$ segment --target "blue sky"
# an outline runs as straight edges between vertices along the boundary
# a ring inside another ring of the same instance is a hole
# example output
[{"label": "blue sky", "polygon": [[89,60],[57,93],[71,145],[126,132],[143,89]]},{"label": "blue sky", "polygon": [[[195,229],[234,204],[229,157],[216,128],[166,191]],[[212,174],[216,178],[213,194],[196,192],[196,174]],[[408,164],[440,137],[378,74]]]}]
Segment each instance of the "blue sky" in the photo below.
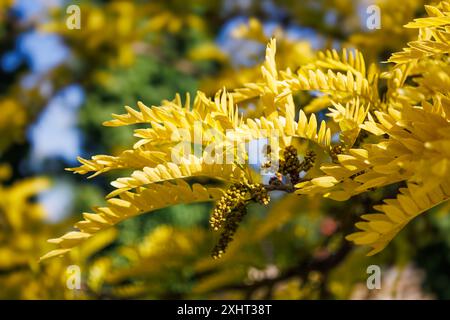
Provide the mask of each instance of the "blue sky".
[{"label": "blue sky", "polygon": [[[242,66],[250,66],[262,61],[264,57],[265,45],[258,42],[248,40],[236,39],[233,35],[234,30],[241,25],[247,23],[248,18],[244,16],[238,16],[225,23],[216,39],[218,46],[231,57],[233,65],[237,67]],[[304,39],[309,41],[314,49],[318,49],[324,46],[323,40],[313,29],[303,27],[296,25],[291,25],[284,29],[287,37],[294,40]],[[265,22],[263,26],[265,34],[269,37],[273,35],[274,31],[280,24],[275,20],[270,20]],[[255,60],[255,56],[260,57],[260,61]]]},{"label": "blue sky", "polygon": [[[32,29],[21,34],[17,39],[13,49],[0,58],[0,67],[7,72],[13,72],[23,64],[27,66],[29,71],[21,80],[21,85],[25,88],[38,87],[42,94],[52,96],[47,105],[43,109],[36,122],[30,126],[27,135],[31,148],[28,166],[37,174],[41,173],[42,165],[47,159],[58,158],[69,164],[75,163],[76,157],[82,153],[81,142],[82,144],[81,133],[77,126],[77,113],[84,100],[84,91],[79,85],[73,84],[66,87],[55,93],[51,83],[43,80],[45,74],[61,64],[65,63],[70,57],[70,50],[64,44],[61,38],[56,34],[37,31]],[[52,187],[38,196],[38,201],[43,204],[48,214],[47,218],[49,222],[57,222],[70,212],[74,194],[72,185],[59,178],[54,178]],[[31,21],[39,23],[45,22],[49,8],[62,4],[62,0],[17,0],[13,9],[14,13],[24,24]]]},{"label": "blue sky", "polygon": [[49,158],[58,157],[70,164],[75,162],[77,156],[81,154],[81,134],[77,127],[77,113],[84,100],[84,93],[82,89],[79,85],[70,85],[57,93],[51,100],[39,117],[38,121],[29,127],[28,138],[32,145],[31,152],[31,157],[34,166],[38,167],[42,162]]}]

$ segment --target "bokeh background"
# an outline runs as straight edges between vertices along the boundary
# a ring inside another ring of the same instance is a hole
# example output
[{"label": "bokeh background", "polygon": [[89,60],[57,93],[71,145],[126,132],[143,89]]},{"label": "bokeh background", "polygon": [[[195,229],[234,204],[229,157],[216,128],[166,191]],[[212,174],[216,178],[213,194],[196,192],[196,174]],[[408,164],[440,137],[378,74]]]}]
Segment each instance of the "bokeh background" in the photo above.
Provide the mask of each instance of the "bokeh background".
[{"label": "bokeh background", "polygon": [[[207,225],[211,204],[181,205],[127,220],[95,237],[66,257],[38,264],[38,259],[52,247],[45,241],[68,231],[84,211],[104,203],[104,196],[113,189],[108,183],[118,174],[107,174],[88,180],[63,170],[77,165],[76,156],[90,157],[95,154],[116,154],[133,145],[132,128],[108,128],[101,125],[113,113],[122,113],[124,104],[134,107],[139,100],[149,106],[199,89],[211,95],[224,86],[229,90],[258,79],[266,43],[275,36],[278,45],[277,60],[279,67],[295,69],[311,60],[319,49],[357,48],[363,52],[368,62],[383,61],[415,37],[415,32],[401,26],[424,13],[424,0],[385,1],[381,0],[197,0],[110,1],[0,0],[0,299],[141,299],[214,298],[237,299],[450,299],[450,227],[449,206],[444,204],[413,222],[380,254],[366,258],[366,249],[354,248],[342,238],[352,231],[356,217],[384,198],[395,194],[395,187],[378,190],[339,203],[321,198],[290,196],[279,197],[267,208],[253,206],[224,258],[216,261],[209,256],[215,240]],[[367,290],[367,267],[374,264],[382,268],[382,290]],[[369,30],[366,25],[368,7],[374,4],[381,8],[381,29]],[[81,29],[68,29],[66,7],[77,4],[81,13]],[[68,268],[72,265],[80,266],[82,286],[75,291],[67,287]],[[307,103],[315,93],[305,93],[300,99],[307,112],[319,110],[330,103],[325,98],[322,105]]]}]

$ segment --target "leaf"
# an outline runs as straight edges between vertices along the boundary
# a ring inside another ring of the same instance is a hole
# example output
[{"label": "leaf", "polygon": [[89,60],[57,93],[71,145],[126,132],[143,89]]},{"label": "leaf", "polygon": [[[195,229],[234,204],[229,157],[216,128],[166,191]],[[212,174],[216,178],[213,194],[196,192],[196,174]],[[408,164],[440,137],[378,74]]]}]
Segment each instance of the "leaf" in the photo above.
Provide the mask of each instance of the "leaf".
[{"label": "leaf", "polygon": [[[347,240],[352,241],[356,244],[361,245],[368,245],[373,248],[367,255],[373,255],[383,250],[396,235],[407,223],[420,214],[441,203],[450,199],[450,182],[446,181],[423,196],[417,197],[422,193],[421,189],[413,184],[408,184],[408,188],[401,188],[397,199],[385,201],[387,204],[375,207],[381,213],[362,215],[363,219],[370,222],[366,225],[368,229],[346,236]],[[356,224],[359,229],[362,228]]]},{"label": "leaf", "polygon": [[134,192],[125,192],[121,194],[119,198],[115,198],[108,200],[108,206],[98,208],[94,208],[95,214],[85,214],[84,219],[75,225],[78,230],[69,232],[59,238],[49,240],[49,242],[57,244],[59,248],[52,251],[41,257],[41,261],[50,258],[68,253],[73,247],[78,246],[86,240],[101,231],[111,227],[126,219],[162,208],[183,203],[188,203],[212,201],[219,199],[223,193],[221,189],[215,188],[209,188],[195,183],[192,187],[182,180],[176,180],[172,182],[167,182],[160,184],[154,184],[148,188],[140,188]]}]

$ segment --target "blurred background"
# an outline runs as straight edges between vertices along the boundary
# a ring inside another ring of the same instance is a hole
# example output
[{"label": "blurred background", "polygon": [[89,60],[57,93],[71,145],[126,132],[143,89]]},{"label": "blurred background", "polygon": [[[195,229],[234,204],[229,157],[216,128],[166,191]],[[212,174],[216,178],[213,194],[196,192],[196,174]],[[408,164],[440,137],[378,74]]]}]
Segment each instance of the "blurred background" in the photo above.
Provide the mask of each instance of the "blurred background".
[{"label": "blurred background", "polygon": [[[229,90],[258,80],[267,42],[272,36],[277,39],[277,61],[279,68],[296,68],[311,61],[320,49],[357,48],[363,52],[367,62],[383,61],[417,35],[402,26],[424,12],[424,0],[385,1],[381,0],[216,0],[89,1],[37,0],[0,0],[0,299],[218,299],[450,299],[450,208],[446,204],[414,221],[380,254],[367,258],[365,249],[354,248],[342,238],[352,232],[355,219],[382,199],[395,194],[395,187],[377,190],[342,203],[313,197],[285,196],[276,198],[268,208],[253,206],[225,256],[218,261],[211,259],[210,252],[215,240],[207,225],[212,204],[180,205],[124,221],[115,229],[106,230],[67,256],[39,264],[38,259],[52,247],[45,241],[67,232],[86,210],[105,203],[104,196],[113,189],[108,183],[118,174],[108,173],[89,180],[63,170],[77,165],[76,156],[89,157],[96,154],[117,154],[133,145],[132,127],[108,128],[100,125],[115,113],[122,113],[125,105],[136,106],[137,100],[149,105],[158,105],[160,101],[200,90],[212,95],[224,86]],[[368,265],[379,265],[382,271],[381,290],[368,290],[366,284]],[[313,92],[299,97],[306,113],[318,111],[323,118],[329,101],[309,105]],[[375,4],[381,9],[381,29],[370,30],[366,23],[371,13],[366,9]],[[68,268],[77,265],[81,273],[81,287],[75,290],[67,287]],[[72,23],[77,11],[81,15],[79,28]]]}]

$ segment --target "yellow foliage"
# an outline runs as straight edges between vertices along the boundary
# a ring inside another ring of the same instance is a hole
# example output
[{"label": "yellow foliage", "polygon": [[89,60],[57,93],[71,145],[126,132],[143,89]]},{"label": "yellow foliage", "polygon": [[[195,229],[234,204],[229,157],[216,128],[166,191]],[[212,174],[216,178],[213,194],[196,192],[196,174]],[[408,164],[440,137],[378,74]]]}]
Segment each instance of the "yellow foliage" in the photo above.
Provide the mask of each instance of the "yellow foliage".
[{"label": "yellow foliage", "polygon": [[16,99],[10,98],[2,98],[0,101],[0,110],[2,111],[0,114],[0,133],[1,137],[0,144],[0,152],[4,151],[11,143],[20,142],[23,138],[24,128],[26,124],[27,120],[27,114],[25,109]]},{"label": "yellow foliage", "polygon": [[[442,70],[438,73],[439,79],[447,79],[450,39],[446,34],[450,4],[444,1],[438,5],[425,7],[429,17],[416,20],[405,27],[421,29],[416,41],[408,42],[408,48],[393,54],[383,72],[374,64],[367,65],[361,51],[344,48],[340,54],[334,50],[325,51],[306,63],[293,61],[292,65],[300,64],[294,73],[290,66],[282,69],[276,61],[276,39],[268,41],[265,59],[255,80],[231,91],[219,90],[212,99],[199,91],[191,104],[189,95],[183,105],[179,95],[172,101],[163,101],[160,106],[148,107],[139,102],[137,110],[127,107],[124,115],[113,115],[114,119],[105,123],[108,127],[143,124],[145,128],[135,129],[138,140],[134,146],[117,157],[95,156],[90,160],[80,159],[81,167],[69,169],[82,175],[93,171],[93,176],[111,170],[128,168],[133,170],[130,176],[119,178],[111,183],[115,190],[109,194],[108,207],[94,208],[95,213],[84,213],[84,220],[76,224],[76,229],[50,242],[58,244],[59,248],[45,255],[43,259],[68,252],[99,231],[136,215],[175,204],[218,200],[230,185],[240,181],[253,181],[258,175],[248,162],[249,156],[242,143],[261,138],[270,139],[272,162],[297,141],[310,141],[311,147],[303,156],[305,162],[300,163],[297,158],[286,164],[285,174],[295,185],[284,185],[277,175],[264,188],[310,195],[318,194],[335,200],[344,201],[355,195],[403,181],[407,187],[401,189],[396,199],[385,200],[386,204],[374,207],[380,213],[364,215],[366,221],[355,224],[362,231],[347,237],[357,244],[372,246],[371,254],[378,252],[413,218],[449,198],[450,122],[450,107],[448,93],[449,81],[433,81],[431,75],[423,70]],[[331,104],[328,123],[324,119],[319,126],[315,112],[308,117],[294,101],[299,92],[319,91],[323,95],[307,106],[311,112]],[[248,28],[238,31],[257,41],[266,41],[257,20],[251,20]],[[212,157],[205,151],[187,156],[177,149],[181,142],[190,152],[197,147],[213,146],[217,155]],[[219,161],[225,153],[242,156],[243,162],[224,163]],[[255,102],[260,114],[239,113],[250,100]],[[222,273],[211,276],[211,286],[226,280]],[[200,177],[216,182],[213,189],[208,182],[189,185]],[[318,149],[321,153],[319,171],[313,163]],[[228,139],[227,130],[232,130],[237,146]],[[341,143],[332,142],[331,137],[338,132]],[[270,138],[278,137],[278,145],[274,147]],[[379,89],[383,84],[386,88],[382,94]],[[304,177],[299,176],[301,171],[307,172]]]}]

